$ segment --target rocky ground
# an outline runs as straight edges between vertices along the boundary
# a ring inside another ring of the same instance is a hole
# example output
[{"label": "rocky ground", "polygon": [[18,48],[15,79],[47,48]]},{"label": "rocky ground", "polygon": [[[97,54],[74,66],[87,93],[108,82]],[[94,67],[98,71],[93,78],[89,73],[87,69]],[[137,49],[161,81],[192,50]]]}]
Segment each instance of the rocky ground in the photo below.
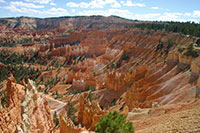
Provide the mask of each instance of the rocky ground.
[{"label": "rocky ground", "polygon": [[[187,105],[191,107],[183,107],[180,111],[180,108],[179,111],[174,111],[171,113],[166,113],[160,116],[152,117],[142,121],[138,122],[133,122],[136,126],[136,133],[177,133],[187,133],[185,132],[192,133],[199,133],[200,131],[200,124],[199,126],[200,120],[200,102],[199,100],[195,102],[194,102],[192,106],[191,105]],[[172,108],[176,110],[176,106],[175,104]]]}]

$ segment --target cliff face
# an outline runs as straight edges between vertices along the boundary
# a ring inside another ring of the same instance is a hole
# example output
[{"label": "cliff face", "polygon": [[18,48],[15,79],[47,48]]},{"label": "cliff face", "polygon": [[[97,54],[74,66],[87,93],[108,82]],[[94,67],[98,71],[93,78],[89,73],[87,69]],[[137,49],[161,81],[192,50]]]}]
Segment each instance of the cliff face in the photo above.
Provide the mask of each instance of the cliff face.
[{"label": "cliff face", "polygon": [[0,24],[5,24],[7,29],[9,28],[13,28],[18,29],[20,28],[28,30],[45,29],[52,29],[56,28],[67,29],[73,29],[79,27],[78,29],[82,27],[84,24],[84,28],[83,26],[82,29],[96,27],[100,28],[117,27],[123,27],[130,24],[130,25],[134,23],[133,21],[127,20],[122,18],[118,18],[113,16],[107,17],[97,16],[85,17],[87,16],[83,17],[69,17],[51,18],[44,18],[46,19],[34,18],[23,17],[15,18],[4,18],[0,19]]},{"label": "cliff face", "polygon": [[195,59],[190,56],[187,56],[183,54],[176,52],[172,52],[168,54],[168,59],[167,57],[168,61],[168,62],[173,61],[177,62],[178,63],[188,65],[192,64],[192,61]]},{"label": "cliff face", "polygon": [[[188,57],[174,53],[170,53],[166,64],[162,63],[163,64],[158,64],[154,66],[156,68],[149,68],[149,69],[143,78],[136,82],[134,82],[132,86],[127,90],[126,95],[126,101],[129,106],[129,110],[135,107],[152,107],[154,103],[158,103],[162,105],[169,104],[173,104],[190,100],[198,96],[199,92],[199,88],[197,87],[196,87],[199,75],[198,70],[199,68],[197,64],[193,61],[192,57]],[[191,69],[192,73],[187,72],[189,73],[185,74],[181,72],[189,70],[187,66],[191,66],[190,70]]]},{"label": "cliff face", "polygon": [[18,84],[16,84],[16,82],[14,78],[9,78],[7,82],[6,88],[7,92],[7,97],[6,102],[7,100],[7,106],[3,108],[1,105],[0,118],[0,131],[3,132],[7,132],[14,133],[18,124],[19,126],[22,121],[21,114],[21,100],[23,99],[24,95],[24,86],[22,86]]},{"label": "cliff face", "polygon": [[32,81],[29,80],[28,86],[26,87],[23,86],[15,83],[15,81],[13,78],[9,78],[7,84],[7,89],[6,87],[7,93],[7,107],[3,108],[1,108],[1,113],[0,111],[1,117],[0,130],[3,132],[7,132],[11,133],[18,132],[33,132],[37,133],[46,132],[51,132],[54,126],[51,114],[50,115],[50,110],[48,107],[48,102],[41,96],[37,93],[35,86],[34,86]]},{"label": "cliff face", "polygon": [[32,81],[29,80],[28,82],[28,86],[26,87],[24,100],[22,102],[21,106],[22,110],[21,114],[22,116],[22,120],[21,129],[17,129],[19,130],[22,130],[24,132],[51,132],[54,126],[50,111],[49,106],[48,108],[48,103],[45,99],[38,95],[37,91]]},{"label": "cliff face", "polygon": [[80,105],[78,115],[78,122],[82,124],[81,125],[87,129],[91,130],[95,130],[95,123],[96,125],[99,121],[101,117],[101,116],[105,115],[105,112],[101,110],[100,105],[99,107],[98,103],[93,102],[89,101],[88,96],[86,93],[85,95],[80,97]]},{"label": "cliff face", "polygon": [[66,113],[63,113],[59,115],[60,127],[60,133],[80,133],[81,129],[75,128],[75,127],[72,121],[70,120],[72,119],[69,119]]}]

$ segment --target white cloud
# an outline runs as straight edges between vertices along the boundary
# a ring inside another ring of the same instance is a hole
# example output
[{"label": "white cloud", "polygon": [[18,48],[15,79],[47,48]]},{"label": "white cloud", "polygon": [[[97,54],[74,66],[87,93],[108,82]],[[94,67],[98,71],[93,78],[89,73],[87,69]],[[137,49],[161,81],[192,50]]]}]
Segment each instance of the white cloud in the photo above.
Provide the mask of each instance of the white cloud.
[{"label": "white cloud", "polygon": [[[110,9],[106,10],[87,10],[76,13],[79,15],[84,15],[88,16],[93,15],[99,15],[108,16],[115,15],[126,18],[133,19],[150,21],[154,20],[163,21],[179,21],[183,22],[190,21],[198,22],[197,20],[193,19],[184,19],[184,17],[191,16],[193,15],[190,13],[181,13],[177,12],[173,13],[166,12],[162,14],[160,13],[154,13],[138,14],[134,14],[130,11],[129,10],[117,9]],[[194,12],[196,13],[197,16],[198,14],[198,12]]]},{"label": "white cloud", "polygon": [[51,15],[62,16],[69,15],[69,14],[66,9],[60,8],[52,8],[50,9],[45,11],[41,11],[41,14],[47,15]]},{"label": "white cloud", "polygon": [[196,20],[191,18],[187,19],[183,18],[185,17],[188,17],[192,15],[191,13],[180,13],[178,12],[172,13],[167,12],[163,14],[159,17],[155,19],[161,21],[176,21],[185,22],[190,21],[199,22]]},{"label": "white cloud", "polygon": [[144,20],[150,20],[155,19],[155,18],[160,16],[162,14],[158,13],[149,13],[147,14],[137,14],[132,17],[133,19]]},{"label": "white cloud", "polygon": [[92,0],[89,4],[91,8],[105,8],[103,7],[107,4],[103,1],[105,0]]},{"label": "white cloud", "polygon": [[38,16],[38,15],[47,16],[62,16],[69,15],[69,14],[66,9],[60,8],[52,8],[45,10],[44,9],[42,10],[40,9],[39,11],[39,8],[43,8],[45,6],[38,6],[31,3],[17,2],[10,2],[10,5],[3,8],[9,10],[10,10],[10,11],[15,13],[19,13],[23,15],[26,14]]},{"label": "white cloud", "polygon": [[6,3],[6,1],[4,0],[0,0],[0,3]]},{"label": "white cloud", "polygon": [[66,3],[67,6],[71,7],[75,7],[88,8],[88,7],[93,8],[103,8],[107,5],[109,5],[114,8],[118,8],[121,7],[120,3],[116,0],[91,0],[91,1],[87,3],[88,2],[83,2],[79,3],[71,2]]},{"label": "white cloud", "polygon": [[116,8],[120,8],[121,6],[121,4],[117,2],[115,2],[115,3],[111,5],[111,7]]},{"label": "white cloud", "polygon": [[151,9],[155,9],[156,10],[161,8],[158,7],[151,7]]},{"label": "white cloud", "polygon": [[189,17],[193,14],[190,13],[184,13],[184,16]]},{"label": "white cloud", "polygon": [[82,8],[88,8],[90,5],[89,4],[85,2],[82,2],[78,5]]},{"label": "white cloud", "polygon": [[124,4],[126,2],[124,1],[120,1],[121,4]]},{"label": "white cloud", "polygon": [[52,2],[50,2],[50,5],[55,6],[56,6],[56,3]]},{"label": "white cloud", "polygon": [[33,9],[29,8],[22,7],[20,8],[13,5],[8,5],[10,6],[3,7],[6,9],[12,11],[10,12],[19,13],[32,13],[30,14],[36,13],[40,13],[40,11],[38,10]]},{"label": "white cloud", "polygon": [[115,15],[119,16],[120,15],[122,17],[129,18],[133,15],[132,14],[129,10],[115,9],[109,9],[107,10],[92,10],[82,11],[77,14],[80,15],[84,15],[88,16],[93,15],[101,15],[106,16]]},{"label": "white cloud", "polygon": [[43,8],[45,7],[41,5],[37,5],[30,3],[26,3],[19,1],[14,1],[16,2],[13,1],[11,2],[10,3],[11,6],[19,7],[32,8]]},{"label": "white cloud", "polygon": [[79,7],[79,4],[72,2],[70,2],[66,4],[67,6],[72,7]]},{"label": "white cloud", "polygon": [[135,7],[144,7],[146,5],[142,3],[133,3],[132,0],[128,0],[124,3],[123,4],[124,6]]},{"label": "white cloud", "polygon": [[74,13],[77,11],[74,9],[72,9],[71,12]]},{"label": "white cloud", "polygon": [[180,13],[176,12],[178,13],[169,13],[167,12],[165,13],[157,19],[159,20],[166,21],[177,21],[181,19],[179,17],[184,14]]},{"label": "white cloud", "polygon": [[30,2],[43,4],[47,4],[52,1],[50,0],[25,0],[26,2]]},{"label": "white cloud", "polygon": [[193,15],[191,16],[196,17],[200,17],[200,11],[199,10],[195,10],[194,12],[193,10]]}]

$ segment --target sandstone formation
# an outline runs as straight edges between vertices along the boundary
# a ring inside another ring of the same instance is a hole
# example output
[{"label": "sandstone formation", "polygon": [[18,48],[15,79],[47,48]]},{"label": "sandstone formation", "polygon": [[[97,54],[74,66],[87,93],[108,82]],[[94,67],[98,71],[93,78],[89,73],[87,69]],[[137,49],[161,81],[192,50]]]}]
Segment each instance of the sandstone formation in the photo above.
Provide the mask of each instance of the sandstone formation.
[{"label": "sandstone formation", "polygon": [[[195,128],[200,127],[194,122],[199,122],[193,119],[198,112],[200,88],[200,68],[199,57],[195,58],[190,55],[185,54],[188,46],[196,42],[197,38],[185,36],[180,34],[134,28],[134,24],[141,22],[127,20],[113,16],[108,17],[94,16],[89,17],[72,17],[50,18],[43,19],[23,17],[17,18],[5,18],[0,19],[0,43],[6,46],[0,47],[1,56],[0,61],[0,70],[5,69],[10,76],[6,82],[5,73],[1,73],[2,83],[0,83],[0,96],[1,100],[0,107],[0,132],[31,132],[46,133],[51,132],[60,133],[73,133],[95,131],[95,124],[98,123],[101,117],[111,111],[116,110],[124,115],[127,121],[131,121],[136,127],[136,131],[147,132],[149,127],[152,131],[163,132],[156,127],[162,127],[164,132],[171,131],[175,132],[186,131],[179,127],[175,128],[162,126],[165,125],[174,126],[164,122],[162,118],[167,121],[173,120],[173,124],[180,119],[192,120]],[[199,49],[194,47],[196,54],[200,53]],[[69,110],[73,112],[73,119],[70,115]],[[178,113],[183,110],[184,117]],[[159,125],[156,120],[163,122]],[[182,121],[185,125],[189,122]],[[173,113],[177,114],[177,118]],[[190,116],[193,118],[185,118]],[[171,114],[174,118],[170,117]]]},{"label": "sandstone formation", "polygon": [[23,132],[51,132],[52,128],[54,127],[53,122],[48,105],[48,103],[45,99],[38,95],[37,91],[32,81],[29,80],[25,91],[25,95],[24,99],[21,104],[22,111],[21,113],[22,117],[22,121],[21,128]]},{"label": "sandstone formation", "polygon": [[78,122],[82,124],[81,125],[87,129],[91,130],[95,130],[95,123],[96,125],[99,121],[101,116],[102,116],[106,113],[103,111],[102,111],[100,107],[97,103],[89,101],[88,96],[89,95],[85,95],[80,97],[80,105],[78,115]]},{"label": "sandstone formation", "polygon": [[60,122],[60,133],[80,133],[81,129],[76,129],[72,121],[70,121],[72,120],[68,118],[67,114],[60,114],[59,120]]},{"label": "sandstone formation", "polygon": [[1,132],[5,132],[14,133],[15,132],[18,125],[22,122],[21,115],[21,100],[23,99],[24,95],[24,86],[17,84],[16,83],[15,79],[12,77],[10,77],[7,82],[6,88],[7,92],[7,96],[6,100],[7,102],[7,106],[3,108],[1,104],[0,119],[0,130]]}]

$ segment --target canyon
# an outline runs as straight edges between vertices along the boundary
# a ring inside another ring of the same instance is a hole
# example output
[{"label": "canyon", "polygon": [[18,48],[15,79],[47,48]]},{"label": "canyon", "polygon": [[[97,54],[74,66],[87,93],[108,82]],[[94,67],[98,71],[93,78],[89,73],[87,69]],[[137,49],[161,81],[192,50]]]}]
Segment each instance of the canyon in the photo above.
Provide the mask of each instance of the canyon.
[{"label": "canyon", "polygon": [[23,17],[15,18],[0,18],[0,42],[3,44],[16,44],[13,46],[0,46],[0,71],[1,76],[0,93],[1,102],[0,107],[0,132],[5,133],[24,132],[45,133],[56,132],[66,133],[95,132],[95,125],[99,122],[101,117],[106,115],[112,111],[116,111],[124,115],[127,121],[132,122],[136,132],[200,132],[200,128],[199,124],[200,120],[199,114],[200,96],[200,57],[192,54],[187,54],[195,51],[198,55],[200,51],[196,45],[197,37],[186,36],[182,34],[136,28],[134,25],[147,22],[129,20],[114,16],[107,17],[97,16],[83,17],[85,16],[73,17],[47,18],[44,19]]}]

